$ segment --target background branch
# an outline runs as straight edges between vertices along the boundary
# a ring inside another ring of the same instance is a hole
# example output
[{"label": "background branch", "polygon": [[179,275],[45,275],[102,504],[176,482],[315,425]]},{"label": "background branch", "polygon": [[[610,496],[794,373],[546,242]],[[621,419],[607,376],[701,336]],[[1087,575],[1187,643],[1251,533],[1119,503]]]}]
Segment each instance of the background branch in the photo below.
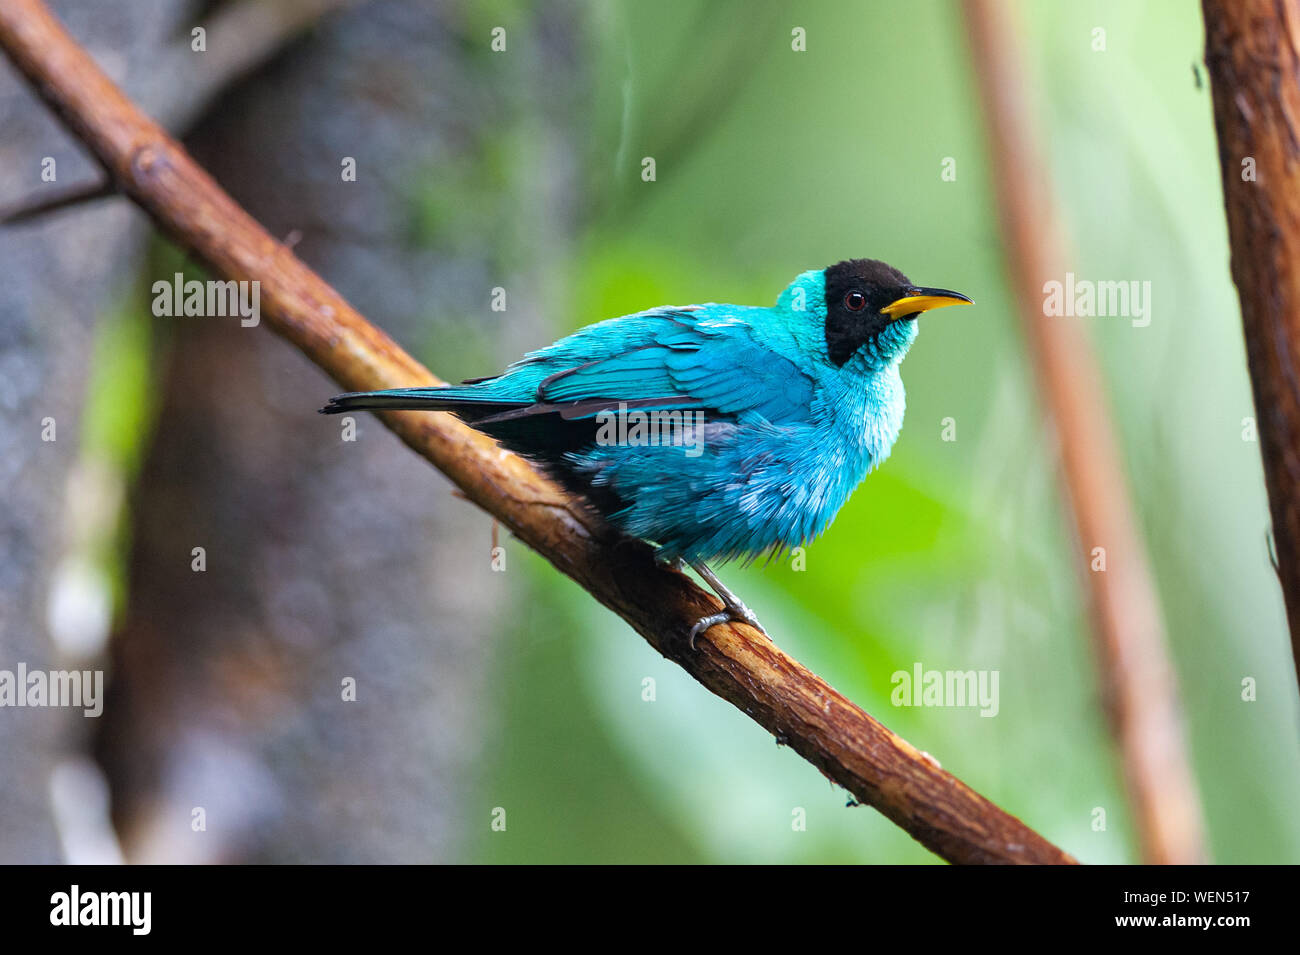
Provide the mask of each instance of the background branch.
[{"label": "background branch", "polygon": [[[168,82],[151,84],[141,89],[140,107],[165,127],[179,135],[203,113],[222,92],[265,63],[326,14],[354,5],[358,0],[281,0],[272,4],[258,0],[241,0],[221,7],[210,20],[200,25],[206,30],[205,49],[201,54],[193,50],[190,32],[158,52],[153,74],[168,77]],[[50,213],[117,195],[117,185],[111,180],[102,180],[71,187],[48,199],[44,192],[0,207],[0,225],[18,225]]]},{"label": "background branch", "polygon": [[1278,2],[1202,0],[1206,30],[1206,64],[1210,75],[1231,252],[1231,272],[1239,294],[1276,550],[1276,562],[1290,625],[1293,656],[1300,680],[1300,127],[1300,7],[1292,0]]},{"label": "background branch", "polygon": [[1105,549],[1105,570],[1085,572],[1092,612],[1092,630],[1103,698],[1122,758],[1126,786],[1145,861],[1155,864],[1205,862],[1201,806],[1187,752],[1173,668],[1170,662],[1160,606],[1128,492],[1120,453],[1102,397],[1106,393],[1090,342],[1076,318],[1044,315],[1044,283],[1063,278],[1068,257],[1025,95],[1028,85],[1005,0],[966,0],[965,9],[973,58],[986,118],[997,198],[1014,292],[1048,420],[1058,442],[1067,501],[1076,533],[1081,568],[1091,567],[1093,547]]},{"label": "background branch", "polygon": [[[649,545],[619,537],[579,503],[567,497],[523,461],[448,415],[405,412],[385,415],[385,423],[407,444],[441,469],[476,503],[627,621],[661,653],[679,664],[707,688],[735,705],[864,803],[874,806],[933,851],[955,863],[1073,863],[1070,856],[964,785],[747,626],[717,626],[701,637],[695,654],[686,649],[686,635],[692,622],[717,604],[683,575],[655,565]],[[228,279],[260,281],[263,319],[348,390],[432,384],[438,380],[365,319],[227,196],[158,125],[146,118],[125,98],[37,0],[7,0],[0,8],[0,43],[34,88],[98,157],[126,193],[150,213],[162,228]]]},{"label": "background branch", "polygon": [[206,32],[204,53],[196,55],[189,32],[161,53],[155,72],[169,78],[168,84],[153,87],[150,91],[155,100],[142,100],[141,107],[165,127],[178,130],[188,125],[226,88],[265,63],[322,17],[355,4],[358,0],[279,0],[270,4],[262,0],[237,0],[219,8],[208,21],[200,24]]}]

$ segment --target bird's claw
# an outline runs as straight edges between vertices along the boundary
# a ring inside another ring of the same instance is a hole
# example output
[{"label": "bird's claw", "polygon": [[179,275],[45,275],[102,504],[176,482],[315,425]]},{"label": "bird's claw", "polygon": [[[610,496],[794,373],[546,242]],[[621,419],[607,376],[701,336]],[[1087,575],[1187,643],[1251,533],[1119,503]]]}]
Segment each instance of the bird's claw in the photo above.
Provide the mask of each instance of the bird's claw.
[{"label": "bird's claw", "polygon": [[658,565],[667,569],[680,572],[684,572],[687,565],[685,560],[680,557],[666,557],[657,551],[653,558]]},{"label": "bird's claw", "polygon": [[731,619],[730,614],[725,611],[704,617],[694,624],[690,632],[689,639],[689,646],[692,651],[696,651],[695,639],[701,633],[706,631],[716,624],[727,622]]},{"label": "bird's claw", "polygon": [[696,650],[695,640],[698,635],[705,632],[715,625],[734,621],[746,623],[766,636],[766,632],[753,612],[746,605],[741,604],[737,606],[725,606],[722,611],[702,618],[692,627],[689,637],[689,646],[692,651]]}]

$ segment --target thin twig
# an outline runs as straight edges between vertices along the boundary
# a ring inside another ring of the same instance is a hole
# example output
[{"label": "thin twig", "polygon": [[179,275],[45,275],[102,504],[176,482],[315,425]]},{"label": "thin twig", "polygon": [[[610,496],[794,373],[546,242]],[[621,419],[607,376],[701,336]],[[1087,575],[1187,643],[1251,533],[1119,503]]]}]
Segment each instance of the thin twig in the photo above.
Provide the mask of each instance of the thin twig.
[{"label": "thin twig", "polygon": [[60,190],[52,196],[39,196],[19,201],[10,206],[0,207],[0,226],[10,226],[19,225],[60,210],[116,195],[118,190],[115,182],[108,178]]},{"label": "thin twig", "polygon": [[1206,29],[1206,63],[1210,77],[1231,249],[1231,272],[1239,294],[1272,522],[1270,558],[1280,580],[1289,621],[1294,664],[1300,681],[1300,129],[1300,83],[1300,12],[1295,3],[1202,0]]},{"label": "thin twig", "polygon": [[975,67],[989,131],[997,197],[1019,312],[1050,426],[1054,428],[1060,448],[1062,474],[1091,601],[1094,641],[1103,695],[1122,759],[1126,784],[1145,861],[1153,863],[1193,863],[1205,861],[1200,801],[1188,759],[1174,673],[1170,663],[1160,606],[1129,498],[1119,449],[1102,397],[1105,393],[1092,346],[1075,318],[1045,316],[1042,296],[1046,281],[1063,276],[1064,244],[1024,92],[1027,88],[1014,25],[1003,0],[966,0],[965,9]]},{"label": "thin twig", "polygon": [[[472,500],[627,621],[659,652],[678,663],[707,688],[737,706],[861,801],[872,805],[942,857],[960,863],[1073,863],[1074,859],[947,773],[746,625],[716,626],[700,639],[698,653],[686,650],[691,623],[718,605],[683,575],[658,565],[648,545],[618,537],[583,505],[566,496],[522,460],[445,413],[392,412],[383,420],[400,438],[446,473]],[[437,379],[366,320],[228,197],[159,126],[145,117],[116,89],[38,0],[6,0],[0,7],[0,45],[34,87],[158,225],[228,279],[260,281],[263,319],[349,391],[437,383]]]}]

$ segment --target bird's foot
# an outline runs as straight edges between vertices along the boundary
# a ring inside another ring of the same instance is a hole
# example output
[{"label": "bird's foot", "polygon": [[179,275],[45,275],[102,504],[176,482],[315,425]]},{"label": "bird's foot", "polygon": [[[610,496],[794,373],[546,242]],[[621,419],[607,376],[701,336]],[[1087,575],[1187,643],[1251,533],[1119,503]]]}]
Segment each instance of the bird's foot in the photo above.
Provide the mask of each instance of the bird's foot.
[{"label": "bird's foot", "polygon": [[655,562],[662,567],[679,572],[684,572],[687,566],[687,562],[681,556],[667,556],[663,550],[660,549],[655,551],[654,558]]},{"label": "bird's foot", "polygon": [[746,623],[766,636],[766,632],[753,612],[741,602],[737,600],[733,603],[726,602],[722,611],[702,618],[692,627],[689,638],[689,645],[692,651],[696,650],[695,641],[697,636],[718,624],[735,621]]},{"label": "bird's foot", "polygon": [[703,562],[680,557],[669,557],[661,548],[656,554],[656,559],[661,565],[683,572],[687,566],[692,567],[714,591],[722,602],[723,608],[720,612],[703,617],[696,622],[689,632],[689,646],[693,652],[696,648],[696,637],[718,624],[735,621],[746,623],[766,636],[766,632],[753,612],[733,593],[729,590]]}]

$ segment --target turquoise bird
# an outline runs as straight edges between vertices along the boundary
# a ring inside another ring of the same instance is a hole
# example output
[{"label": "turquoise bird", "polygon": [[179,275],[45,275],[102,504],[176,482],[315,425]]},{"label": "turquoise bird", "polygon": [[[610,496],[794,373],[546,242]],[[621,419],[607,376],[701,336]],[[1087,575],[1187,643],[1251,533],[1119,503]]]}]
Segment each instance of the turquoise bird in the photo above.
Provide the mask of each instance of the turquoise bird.
[{"label": "turquoise bird", "polygon": [[903,424],[905,400],[899,365],[917,335],[917,318],[924,310],[972,301],[958,292],[914,286],[901,272],[877,260],[857,259],[800,274],[769,308],[716,304],[663,307],[595,323],[520,359],[498,375],[443,387],[410,388],[338,395],[321,411],[330,414],[362,410],[447,410],[543,468],[570,490],[583,495],[615,528],[657,545],[660,558],[675,565],[690,564],[722,599],[723,609],[696,622],[689,640],[715,624],[738,618],[762,630],[754,614],[709,570],[706,562],[754,557],[807,543],[824,531],[858,484],[888,456]]}]

